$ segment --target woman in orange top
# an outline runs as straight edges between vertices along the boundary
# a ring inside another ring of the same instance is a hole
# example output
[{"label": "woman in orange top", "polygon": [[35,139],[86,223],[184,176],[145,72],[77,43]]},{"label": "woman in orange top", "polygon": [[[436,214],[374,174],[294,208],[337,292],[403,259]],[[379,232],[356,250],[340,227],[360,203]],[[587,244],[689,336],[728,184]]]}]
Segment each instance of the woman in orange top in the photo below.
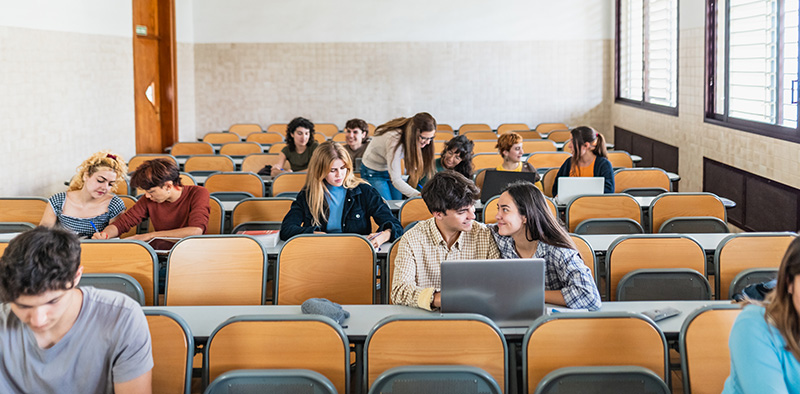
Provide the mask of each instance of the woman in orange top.
[{"label": "woman in orange top", "polygon": [[556,176],[553,186],[553,196],[557,195],[558,179],[563,176],[592,177],[601,177],[605,178],[604,193],[614,193],[615,189],[613,168],[607,157],[606,144],[603,136],[591,127],[585,126],[580,126],[571,130],[572,137],[571,142],[573,148],[572,157],[567,159],[560,168]]},{"label": "woman in orange top", "polygon": [[503,163],[496,168],[494,168],[498,171],[525,172],[531,172],[536,173],[536,180],[539,181],[539,175],[534,167],[523,159],[524,152],[523,147],[523,140],[522,136],[513,132],[500,135],[497,142],[496,147],[499,153],[503,158]]}]

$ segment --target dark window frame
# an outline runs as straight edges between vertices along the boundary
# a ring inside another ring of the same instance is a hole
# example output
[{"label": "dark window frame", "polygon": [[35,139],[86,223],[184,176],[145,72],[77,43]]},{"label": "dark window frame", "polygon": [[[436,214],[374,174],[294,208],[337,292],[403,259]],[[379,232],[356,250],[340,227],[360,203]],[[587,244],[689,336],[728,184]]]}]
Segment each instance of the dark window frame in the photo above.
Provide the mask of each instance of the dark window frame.
[{"label": "dark window frame", "polygon": [[[675,107],[651,103],[644,100],[644,94],[642,100],[634,100],[620,96],[621,74],[620,68],[621,52],[620,36],[621,32],[621,0],[615,0],[615,98],[615,103],[646,110],[674,116],[678,116],[679,112],[680,102],[679,98],[680,90],[679,82],[680,78],[680,2],[677,3],[677,27],[676,38],[678,47],[676,53],[676,103]],[[646,80],[647,74],[642,77]]]},{"label": "dark window frame", "polygon": [[[730,117],[727,113],[720,114],[716,113],[716,97],[714,88],[717,68],[716,57],[718,36],[717,35],[717,10],[718,0],[706,0],[705,49],[705,95],[704,122],[707,123],[795,143],[800,143],[800,121],[798,121],[798,127],[794,128]],[[726,28],[725,42],[729,41],[730,29]],[[727,51],[725,62],[729,54]],[[725,102],[730,101],[727,96]],[[721,112],[727,112],[726,108]],[[728,71],[726,66],[726,77]]]}]

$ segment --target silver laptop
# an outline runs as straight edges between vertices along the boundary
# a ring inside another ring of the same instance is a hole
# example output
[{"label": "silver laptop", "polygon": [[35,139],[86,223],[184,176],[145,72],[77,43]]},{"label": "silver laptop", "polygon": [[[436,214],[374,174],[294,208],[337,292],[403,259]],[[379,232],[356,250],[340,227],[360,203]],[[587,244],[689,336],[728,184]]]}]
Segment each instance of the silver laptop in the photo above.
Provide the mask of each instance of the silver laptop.
[{"label": "silver laptop", "polygon": [[558,194],[555,199],[555,200],[558,205],[567,205],[571,200],[580,195],[595,194],[604,194],[605,177],[558,177]]},{"label": "silver laptop", "polygon": [[544,271],[545,263],[543,259],[496,259],[492,260],[468,260],[444,261],[441,265],[441,312],[446,313],[475,313],[483,315],[491,319],[500,327],[527,327],[537,318],[544,314]]}]

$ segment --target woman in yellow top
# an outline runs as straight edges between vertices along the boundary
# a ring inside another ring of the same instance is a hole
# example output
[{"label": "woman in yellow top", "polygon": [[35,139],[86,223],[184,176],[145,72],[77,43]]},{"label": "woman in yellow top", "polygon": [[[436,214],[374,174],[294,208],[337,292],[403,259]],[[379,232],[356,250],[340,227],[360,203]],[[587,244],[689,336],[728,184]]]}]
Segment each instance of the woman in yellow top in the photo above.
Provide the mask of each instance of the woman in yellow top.
[{"label": "woman in yellow top", "polygon": [[565,160],[558,172],[554,181],[552,193],[557,196],[558,179],[563,176],[574,177],[601,177],[605,178],[604,189],[604,193],[614,193],[615,189],[613,169],[611,164],[607,157],[606,143],[603,136],[591,127],[587,126],[580,126],[571,130],[572,157]]},{"label": "woman in yellow top", "polygon": [[523,161],[524,150],[523,149],[523,137],[516,133],[510,132],[500,136],[496,145],[499,153],[503,158],[503,163],[495,169],[499,171],[524,172],[531,172],[536,173],[536,181],[539,181],[539,176],[536,169],[532,165],[527,162]]}]

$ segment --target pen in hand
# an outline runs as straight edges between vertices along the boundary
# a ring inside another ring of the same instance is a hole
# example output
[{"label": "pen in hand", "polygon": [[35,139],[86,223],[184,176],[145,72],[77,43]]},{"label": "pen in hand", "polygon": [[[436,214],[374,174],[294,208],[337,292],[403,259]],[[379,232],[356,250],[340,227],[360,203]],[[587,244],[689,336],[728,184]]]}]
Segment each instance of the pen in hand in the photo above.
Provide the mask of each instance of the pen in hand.
[{"label": "pen in hand", "polygon": [[99,233],[100,232],[97,228],[95,224],[90,220],[89,222],[96,233]]}]

